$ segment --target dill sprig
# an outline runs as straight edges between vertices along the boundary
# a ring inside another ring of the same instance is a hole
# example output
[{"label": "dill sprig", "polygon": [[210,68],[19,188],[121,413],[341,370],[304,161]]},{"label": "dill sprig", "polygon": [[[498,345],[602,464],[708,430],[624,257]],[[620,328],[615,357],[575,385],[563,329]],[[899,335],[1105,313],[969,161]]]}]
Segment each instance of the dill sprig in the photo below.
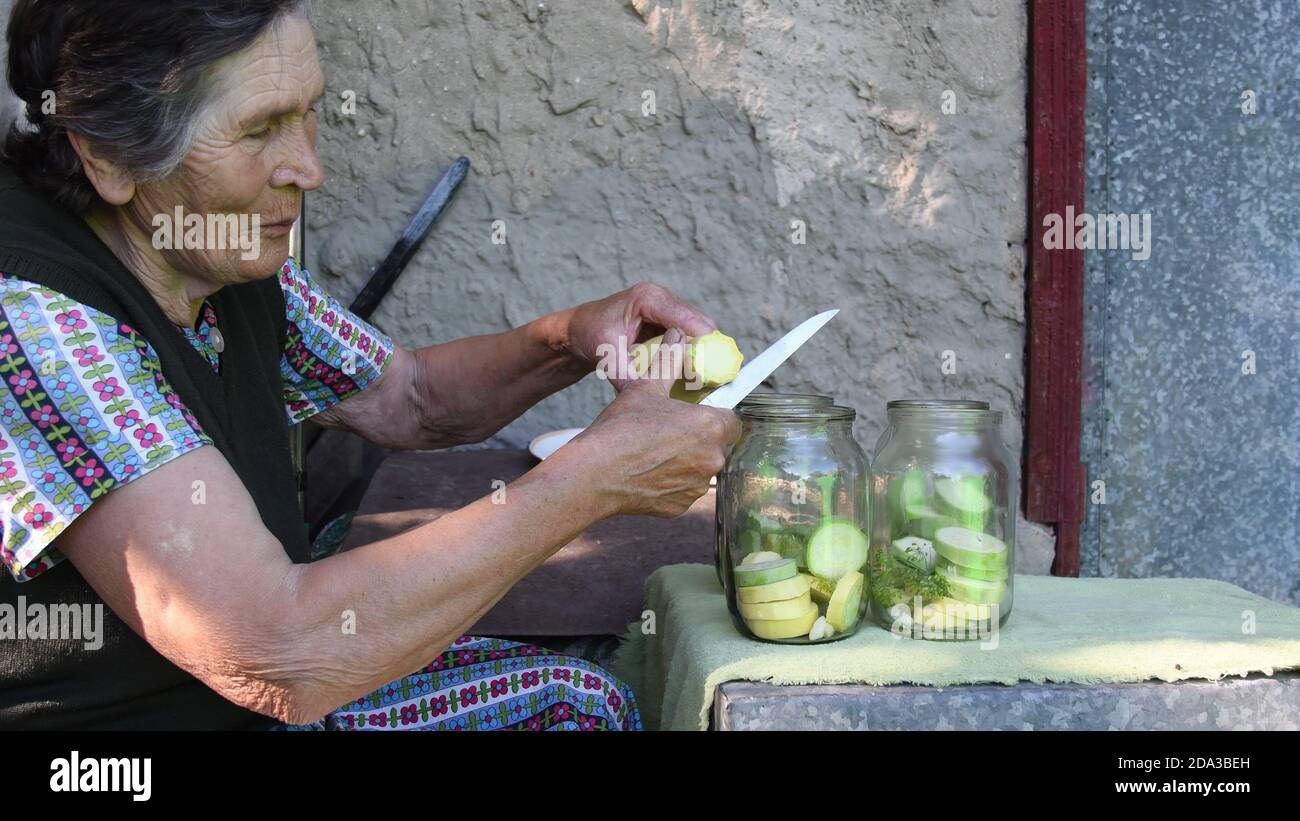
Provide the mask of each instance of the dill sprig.
[{"label": "dill sprig", "polygon": [[947,581],[941,576],[926,573],[888,558],[884,550],[875,550],[870,555],[870,567],[872,574],[872,595],[879,605],[886,610],[900,602],[908,603],[918,595],[925,601],[948,597],[950,592]]}]

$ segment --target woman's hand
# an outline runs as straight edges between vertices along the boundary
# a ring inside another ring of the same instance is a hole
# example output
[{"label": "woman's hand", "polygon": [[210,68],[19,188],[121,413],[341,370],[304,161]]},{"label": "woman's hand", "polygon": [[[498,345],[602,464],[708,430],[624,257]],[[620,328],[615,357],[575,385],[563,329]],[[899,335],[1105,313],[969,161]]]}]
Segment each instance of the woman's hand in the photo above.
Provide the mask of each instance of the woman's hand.
[{"label": "woman's hand", "polygon": [[608,514],[642,514],[663,517],[677,516],[708,491],[710,479],[722,469],[727,448],[739,437],[740,425],[735,413],[669,398],[672,383],[681,376],[684,335],[680,329],[671,328],[656,353],[660,363],[648,371],[663,377],[631,379],[589,428],[550,458],[569,462],[575,471],[589,477],[594,493],[606,494]]},{"label": "woman's hand", "polygon": [[689,337],[701,336],[718,328],[711,318],[680,299],[671,291],[660,285],[644,282],[603,299],[586,303],[573,309],[568,322],[566,348],[575,356],[604,374],[619,392],[627,386],[630,375],[630,349],[635,344],[665,332],[670,327],[678,327]]}]

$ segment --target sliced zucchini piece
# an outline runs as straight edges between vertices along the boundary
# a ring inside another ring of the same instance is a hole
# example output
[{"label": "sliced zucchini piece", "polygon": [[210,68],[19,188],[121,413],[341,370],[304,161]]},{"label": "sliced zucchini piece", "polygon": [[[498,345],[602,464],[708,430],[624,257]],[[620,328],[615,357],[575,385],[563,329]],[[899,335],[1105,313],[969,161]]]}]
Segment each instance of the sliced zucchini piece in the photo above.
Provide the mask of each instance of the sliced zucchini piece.
[{"label": "sliced zucchini piece", "polygon": [[734,568],[734,579],[737,587],[745,587],[765,585],[791,578],[797,575],[798,571],[796,563],[792,560],[783,558],[781,559],[748,565],[739,565]]},{"label": "sliced zucchini piece", "polygon": [[999,602],[1005,593],[1006,587],[1005,581],[999,580],[985,580],[968,577],[955,572],[951,572],[944,575],[951,598],[962,602],[985,605]]},{"label": "sliced zucchini piece", "polygon": [[1009,568],[1005,566],[985,570],[964,567],[953,564],[944,559],[939,559],[935,572],[941,575],[956,574],[969,578],[990,581],[1002,581],[1009,577]]},{"label": "sliced zucchini piece", "polygon": [[812,603],[807,592],[797,597],[779,601],[771,601],[755,603],[738,602],[738,607],[743,618],[747,620],[785,620],[800,617]]},{"label": "sliced zucchini piece", "polygon": [[807,548],[807,567],[812,574],[828,580],[838,580],[848,573],[860,569],[867,561],[869,541],[860,528],[850,520],[837,518],[824,521],[810,537]]},{"label": "sliced zucchini piece", "polygon": [[836,631],[845,632],[852,628],[858,621],[865,583],[865,578],[861,572],[851,571],[845,575],[836,583],[835,590],[827,608],[826,619]]},{"label": "sliced zucchini piece", "polygon": [[763,639],[785,639],[807,635],[820,614],[817,606],[809,601],[806,611],[795,618],[779,620],[772,620],[754,619],[746,620],[746,625],[756,637]]},{"label": "sliced zucchini piece", "polygon": [[765,585],[737,588],[738,603],[755,603],[779,601],[798,598],[810,593],[810,586],[807,580],[812,577],[801,574],[791,578]]},{"label": "sliced zucchini piece", "polygon": [[[698,403],[717,387],[733,380],[737,374],[744,358],[733,339],[717,330],[688,340],[685,348],[684,377],[673,384],[671,395],[675,398],[685,401]],[[662,335],[634,345],[630,350],[633,370],[639,375],[646,373],[663,339]]]},{"label": "sliced zucchini piece", "polygon": [[960,478],[940,478],[935,480],[935,508],[940,514],[954,519],[957,525],[978,531],[984,529],[993,506],[993,502],[985,491],[986,481],[984,476],[968,476]]},{"label": "sliced zucchini piece", "polygon": [[961,527],[949,526],[941,528],[936,532],[934,543],[939,555],[951,563],[963,567],[989,571],[1005,569],[1009,566],[1007,546],[1003,541],[989,534]]},{"label": "sliced zucchini piece", "polygon": [[950,629],[960,633],[978,629],[986,624],[992,614],[992,608],[986,605],[967,603],[948,598],[941,598],[927,604],[921,609],[922,624],[926,631],[942,631]]},{"label": "sliced zucchini piece", "polygon": [[695,379],[701,383],[701,387],[716,387],[734,380],[739,371],[744,358],[733,338],[716,330],[692,340],[687,350],[689,366],[685,372],[694,375]]},{"label": "sliced zucchini piece", "polygon": [[987,619],[991,616],[993,608],[988,605],[965,602],[950,598],[940,598],[933,602],[960,617],[967,620],[976,620]]}]

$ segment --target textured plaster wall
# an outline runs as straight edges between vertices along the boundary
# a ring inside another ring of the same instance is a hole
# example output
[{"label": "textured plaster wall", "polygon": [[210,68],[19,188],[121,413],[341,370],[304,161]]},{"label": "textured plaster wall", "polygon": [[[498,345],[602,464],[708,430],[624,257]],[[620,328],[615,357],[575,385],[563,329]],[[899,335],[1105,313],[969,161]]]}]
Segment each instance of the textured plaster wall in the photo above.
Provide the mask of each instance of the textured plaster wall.
[{"label": "textured plaster wall", "polygon": [[1086,384],[1084,454],[1091,480],[1105,482],[1106,504],[1091,505],[1080,552],[1085,576],[1193,576],[1223,579],[1277,600],[1300,604],[1300,351],[1300,277],[1300,48],[1300,7],[1289,0],[1193,1],[1171,4],[1149,0],[1089,0],[1088,211],[1096,213],[1150,213],[1154,238],[1150,260],[1140,261],[1123,252],[1090,252],[1087,257]]},{"label": "textured plaster wall", "polygon": [[[475,164],[461,194],[374,317],[377,324],[411,347],[502,329],[647,279],[660,281],[711,312],[751,357],[814,311],[837,306],[843,313],[774,376],[776,389],[827,392],[859,410],[858,440],[869,453],[882,427],[886,400],[908,396],[978,397],[1007,412],[1007,444],[1019,453],[1023,399],[1025,191],[1025,5],[1023,0],[482,0],[333,0],[315,4],[316,27],[329,90],[319,136],[329,182],[309,199],[307,262],[326,287],[346,300],[356,293],[451,159],[464,153]],[[588,423],[612,395],[608,386],[591,378],[531,410],[489,444],[521,445],[543,431]],[[1032,525],[1022,530],[1020,564],[1027,571],[1046,572],[1051,536]],[[806,243],[792,243],[794,219],[804,226]],[[941,370],[945,350],[955,357],[955,374]],[[508,242],[491,242],[497,220]],[[355,115],[341,110],[355,94]]]},{"label": "textured plaster wall", "polygon": [[[613,292],[644,278],[660,281],[710,311],[750,356],[820,308],[839,307],[843,313],[774,376],[777,389],[826,392],[859,410],[858,439],[869,452],[884,422],[884,402],[904,396],[978,396],[1007,411],[1006,437],[1018,453],[1023,401],[1025,189],[1025,9],[1022,0],[938,0],[931,2],[560,0],[394,0],[320,4],[316,23],[333,106],[321,125],[322,152],[331,180],[310,202],[308,261],[329,289],[355,294],[447,162],[464,153],[475,166],[457,201],[375,316],[377,323],[410,347],[507,328],[549,311]],[[496,442],[520,445],[543,431],[588,423],[612,394],[594,377],[540,405],[501,433]],[[1035,527],[1022,541],[1029,567],[1044,572],[1051,539]],[[340,96],[351,90],[359,101],[355,117],[339,114]],[[793,219],[806,225],[806,244],[792,243]],[[494,220],[505,226],[506,244],[492,244]],[[955,355],[956,373],[942,372],[943,351]],[[650,91],[656,110],[642,109]]]}]

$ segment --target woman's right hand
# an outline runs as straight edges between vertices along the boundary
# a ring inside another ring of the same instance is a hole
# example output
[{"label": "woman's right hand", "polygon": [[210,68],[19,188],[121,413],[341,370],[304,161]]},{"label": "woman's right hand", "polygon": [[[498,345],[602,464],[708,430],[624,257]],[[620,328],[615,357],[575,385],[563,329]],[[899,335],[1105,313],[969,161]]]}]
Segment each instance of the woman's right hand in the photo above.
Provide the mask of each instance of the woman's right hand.
[{"label": "woman's right hand", "polygon": [[584,432],[557,453],[590,478],[592,490],[605,496],[610,514],[641,514],[668,518],[682,514],[709,489],[710,479],[723,468],[727,448],[739,438],[740,424],[734,412],[671,399],[668,392],[681,375],[685,336],[680,329],[669,329],[656,352],[657,366],[646,371],[659,377],[646,376],[631,381]]}]

